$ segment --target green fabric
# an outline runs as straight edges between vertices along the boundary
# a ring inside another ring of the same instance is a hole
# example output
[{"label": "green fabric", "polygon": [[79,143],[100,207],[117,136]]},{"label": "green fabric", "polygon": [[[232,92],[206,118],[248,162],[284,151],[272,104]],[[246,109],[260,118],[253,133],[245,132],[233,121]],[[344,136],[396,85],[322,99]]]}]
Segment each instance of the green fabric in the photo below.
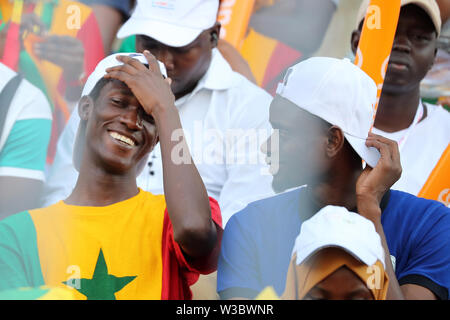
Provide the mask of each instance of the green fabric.
[{"label": "green fabric", "polygon": [[19,289],[11,290],[0,292],[0,300],[36,300],[40,298],[46,294],[50,291],[50,289],[32,288],[34,289],[22,288],[24,289]]},{"label": "green fabric", "polygon": [[[438,101],[438,99],[436,98],[422,98],[422,102],[428,103],[436,105]],[[444,109],[445,109],[450,112],[450,105],[444,105]]]},{"label": "green fabric", "polygon": [[27,210],[26,211],[10,216],[0,221],[0,292],[23,287],[39,287],[44,285],[44,281],[41,269],[37,244],[37,237],[35,227],[32,219]]},{"label": "green fabric", "polygon": [[136,52],[136,38],[134,35],[126,38],[122,41],[121,46],[120,46],[118,51],[119,53],[132,52]]},{"label": "green fabric", "polygon": [[[119,291],[129,283],[134,280],[136,276],[117,277],[109,274],[102,250],[100,249],[99,255],[92,279],[76,279],[80,281],[80,288],[73,287],[88,298],[88,300],[116,300],[115,293]],[[63,283],[71,287],[73,279]]]},{"label": "green fabric", "polygon": [[49,144],[51,131],[51,119],[28,119],[26,120],[19,120],[15,122],[6,142],[0,153],[0,167],[9,167],[26,169],[44,171],[45,167],[48,144]]},{"label": "green fabric", "polygon": [[58,5],[59,3],[59,1],[55,0],[51,1],[50,1],[43,4],[43,8],[41,16],[41,20],[49,31],[50,27],[51,29],[51,23],[52,25],[54,7]]},{"label": "green fabric", "polygon": [[20,53],[19,64],[19,69],[21,73],[24,77],[27,80],[42,91],[47,99],[53,111],[54,109],[54,105],[52,99],[48,96],[47,88],[36,65],[29,54],[24,50]]},{"label": "green fabric", "polygon": [[[6,25],[4,22],[2,24],[1,22],[0,28],[0,32],[3,30]],[[2,19],[0,16],[0,22]],[[1,11],[0,14],[1,15]]]}]

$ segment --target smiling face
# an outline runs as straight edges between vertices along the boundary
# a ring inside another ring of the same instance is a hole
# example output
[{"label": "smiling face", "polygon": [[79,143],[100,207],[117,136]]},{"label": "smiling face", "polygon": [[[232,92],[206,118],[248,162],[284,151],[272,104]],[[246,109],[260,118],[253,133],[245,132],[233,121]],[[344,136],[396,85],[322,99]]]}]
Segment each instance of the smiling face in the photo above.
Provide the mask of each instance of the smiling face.
[{"label": "smiling face", "polygon": [[177,99],[191,92],[195,87],[199,81],[205,74],[209,67],[212,56],[212,49],[217,46],[217,42],[212,36],[213,32],[218,36],[220,28],[218,24],[213,27],[204,31],[191,43],[182,47],[169,47],[158,41],[147,36],[139,35],[136,38],[136,48],[139,53],[145,50],[149,50],[159,61],[163,62],[167,69],[168,77],[172,79],[171,89]]},{"label": "smiling face", "polygon": [[84,152],[89,160],[97,165],[114,174],[120,174],[132,171],[134,175],[137,165],[142,158],[151,151],[157,142],[157,130],[153,118],[145,112],[137,99],[125,84],[116,80],[106,82],[95,101],[85,96],[80,104],[80,118],[86,121],[86,141]]},{"label": "smiling face", "polygon": [[[328,164],[324,150],[324,143],[326,143],[327,137],[325,133],[325,122],[319,118],[303,110],[288,100],[277,95],[272,102],[270,108],[270,122],[274,130],[278,130],[279,134],[279,140],[278,147],[271,145],[270,138],[261,146],[262,152],[267,155],[267,161],[274,176],[272,186],[275,192],[281,192],[287,189],[300,186],[304,184],[312,185],[326,172]],[[271,159],[279,159],[278,164],[271,161]],[[278,166],[279,165],[278,171],[274,172]]]},{"label": "smiling face", "polygon": [[374,300],[373,296],[367,286],[358,276],[345,266],[343,266],[334,272],[315,286],[305,295],[304,300]]}]

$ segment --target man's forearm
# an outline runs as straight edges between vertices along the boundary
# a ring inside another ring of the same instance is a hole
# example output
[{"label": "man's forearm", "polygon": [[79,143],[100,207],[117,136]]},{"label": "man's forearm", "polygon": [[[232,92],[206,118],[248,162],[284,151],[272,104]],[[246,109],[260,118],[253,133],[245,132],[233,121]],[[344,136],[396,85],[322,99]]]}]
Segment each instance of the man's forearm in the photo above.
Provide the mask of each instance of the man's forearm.
[{"label": "man's forearm", "polygon": [[385,236],[383,227],[381,223],[381,209],[377,203],[368,199],[358,199],[358,213],[373,222],[375,228],[381,239],[381,241],[385,254],[385,258],[386,272],[389,278],[389,286],[386,298],[388,300],[404,300],[404,296],[401,289],[395,274],[390,257],[390,253]]},{"label": "man's forearm", "polygon": [[154,115],[159,135],[163,166],[164,191],[168,210],[173,227],[175,239],[190,257],[198,257],[207,254],[214,248],[217,236],[215,225],[211,218],[211,212],[208,196],[202,180],[195,165],[192,160],[177,110],[173,107],[164,109],[160,114]]}]

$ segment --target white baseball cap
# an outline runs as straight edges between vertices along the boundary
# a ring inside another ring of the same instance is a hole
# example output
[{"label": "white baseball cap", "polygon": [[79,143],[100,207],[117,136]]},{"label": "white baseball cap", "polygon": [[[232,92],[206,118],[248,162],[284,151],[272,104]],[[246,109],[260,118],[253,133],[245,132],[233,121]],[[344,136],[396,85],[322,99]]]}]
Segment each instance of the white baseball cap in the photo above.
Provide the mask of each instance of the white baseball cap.
[{"label": "white baseball cap", "polygon": [[278,85],[277,94],[282,97],[287,99],[302,109],[328,122],[341,128],[346,139],[362,159],[371,167],[375,167],[380,157],[379,151],[374,148],[368,148],[365,143],[374,120],[374,112],[377,96],[377,88],[375,82],[363,71],[347,59],[339,59],[324,57],[313,57],[299,63],[288,69],[283,82]]},{"label": "white baseball cap", "polygon": [[213,26],[216,22],[219,5],[219,0],[138,0],[136,8],[131,16],[119,30],[117,36],[119,38],[123,38],[128,36],[141,34],[151,37],[164,44],[173,47],[179,47],[187,45],[193,41],[205,30]]},{"label": "white baseball cap", "polygon": [[[401,0],[401,7],[409,4],[413,4],[418,6],[424,10],[428,15],[432,21],[436,30],[438,38],[439,37],[442,23],[439,6],[437,5],[436,0]],[[360,24],[364,19],[370,3],[370,0],[364,0],[362,3],[358,12],[356,29],[358,29]]]},{"label": "white baseball cap", "polygon": [[[108,56],[99,62],[93,72],[89,76],[83,88],[81,97],[88,96],[95,87],[98,82],[102,79],[106,73],[106,69],[124,64],[116,59],[116,57],[122,55],[131,57],[138,60],[142,63],[148,65],[148,61],[144,55],[140,53],[117,53]],[[79,171],[80,169],[83,153],[85,142],[85,138],[86,134],[85,129],[85,122],[80,121],[75,139],[72,158],[75,169]],[[166,68],[162,62],[158,61],[160,71],[164,77],[167,77]],[[137,172],[140,173],[144,167],[147,157],[144,157],[139,164]]]},{"label": "white baseball cap", "polygon": [[385,266],[384,252],[379,234],[376,232],[374,224],[369,220],[358,214],[350,211],[343,207],[333,206],[330,205],[323,208],[311,218],[302,223],[301,229],[300,233],[296,239],[292,255],[297,254],[296,264],[299,265],[310,257],[319,250],[330,247],[336,247],[341,248],[368,266],[374,265],[378,259]]}]

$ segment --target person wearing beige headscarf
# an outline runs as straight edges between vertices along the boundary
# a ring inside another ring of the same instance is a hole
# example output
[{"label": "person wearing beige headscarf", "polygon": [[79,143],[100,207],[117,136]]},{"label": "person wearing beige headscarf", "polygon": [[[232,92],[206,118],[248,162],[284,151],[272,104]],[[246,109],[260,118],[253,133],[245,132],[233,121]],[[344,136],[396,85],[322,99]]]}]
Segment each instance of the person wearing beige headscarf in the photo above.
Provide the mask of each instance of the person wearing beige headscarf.
[{"label": "person wearing beige headscarf", "polygon": [[384,254],[380,238],[371,222],[357,213],[349,212],[344,207],[327,206],[302,225],[300,235],[297,237],[288,271],[285,290],[281,299],[294,300],[315,300],[319,299],[336,300],[385,300],[389,282],[385,269]]}]

